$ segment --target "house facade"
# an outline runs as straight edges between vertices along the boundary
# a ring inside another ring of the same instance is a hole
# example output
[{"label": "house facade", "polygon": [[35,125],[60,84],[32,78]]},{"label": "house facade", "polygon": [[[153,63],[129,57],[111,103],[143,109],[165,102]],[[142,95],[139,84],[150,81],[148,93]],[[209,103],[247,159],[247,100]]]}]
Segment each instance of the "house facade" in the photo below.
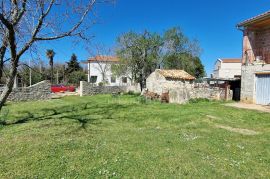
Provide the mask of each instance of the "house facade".
[{"label": "house facade", "polygon": [[251,103],[266,105],[270,105],[270,11],[262,14],[244,21],[238,24],[237,28],[243,32],[242,70],[241,73],[241,101]]},{"label": "house facade", "polygon": [[215,63],[213,74],[212,78],[222,79],[226,79],[237,78],[241,76],[241,59],[235,58],[229,58],[227,59],[217,59]]},{"label": "house facade", "polygon": [[129,86],[131,85],[131,81],[129,77],[130,76],[115,76],[112,71],[112,66],[115,64],[119,64],[119,60],[117,57],[111,56],[94,56],[96,57],[92,57],[87,60],[87,70],[88,82],[93,84],[94,85],[119,86]]}]

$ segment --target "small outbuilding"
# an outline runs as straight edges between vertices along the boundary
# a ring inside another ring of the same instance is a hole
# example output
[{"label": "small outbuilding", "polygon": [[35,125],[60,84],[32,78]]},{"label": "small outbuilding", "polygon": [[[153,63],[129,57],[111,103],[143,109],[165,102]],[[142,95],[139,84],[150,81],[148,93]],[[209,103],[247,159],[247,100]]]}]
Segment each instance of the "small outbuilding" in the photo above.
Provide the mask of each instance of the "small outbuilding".
[{"label": "small outbuilding", "polygon": [[148,90],[149,91],[156,93],[160,95],[167,92],[171,89],[179,88],[184,87],[186,88],[193,87],[194,80],[197,79],[185,71],[183,70],[166,70],[156,69],[146,80],[146,87]]}]

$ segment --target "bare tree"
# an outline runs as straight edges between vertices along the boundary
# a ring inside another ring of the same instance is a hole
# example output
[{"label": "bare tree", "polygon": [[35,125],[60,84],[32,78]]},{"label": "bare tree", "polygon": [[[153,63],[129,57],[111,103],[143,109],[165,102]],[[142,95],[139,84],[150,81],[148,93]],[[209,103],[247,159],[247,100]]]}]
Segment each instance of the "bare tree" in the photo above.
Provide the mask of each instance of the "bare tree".
[{"label": "bare tree", "polygon": [[10,65],[11,66],[5,88],[0,97],[0,111],[6,101],[13,88],[15,78],[17,73],[17,69],[20,59],[33,45],[37,45],[41,41],[48,41],[55,40],[67,37],[78,37],[83,39],[87,39],[85,33],[95,22],[95,18],[94,9],[98,3],[107,2],[103,0],[0,0],[0,38],[2,42],[0,47],[0,68],[3,69],[1,66],[3,63],[5,58],[9,59]]}]

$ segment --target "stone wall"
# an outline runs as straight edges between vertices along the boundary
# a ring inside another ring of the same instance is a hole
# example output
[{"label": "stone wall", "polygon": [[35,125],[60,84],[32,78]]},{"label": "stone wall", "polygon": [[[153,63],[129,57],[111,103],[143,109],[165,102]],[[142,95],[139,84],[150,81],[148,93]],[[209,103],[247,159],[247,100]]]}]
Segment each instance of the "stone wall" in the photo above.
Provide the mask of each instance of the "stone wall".
[{"label": "stone wall", "polygon": [[[39,100],[43,100],[50,99],[51,97],[51,85],[49,81],[43,81],[29,87],[21,88],[14,88],[8,98],[8,101],[26,101]],[[2,87],[1,89],[0,87],[0,92],[2,93],[4,89],[4,87]]]},{"label": "stone wall", "polygon": [[129,86],[94,86],[90,83],[83,81],[81,81],[80,84],[80,96],[90,95],[103,94],[109,94],[125,92],[133,91],[134,92],[140,92],[139,87],[139,85]]},{"label": "stone wall", "polygon": [[227,99],[225,93],[226,93],[225,89],[221,88],[175,88],[177,89],[173,89],[169,90],[169,102],[172,103],[178,103],[182,104],[187,102],[191,99],[202,98],[210,99],[211,100],[231,100],[233,92],[229,90],[227,95]]},{"label": "stone wall", "polygon": [[259,72],[263,72],[270,71],[270,64],[263,65],[257,64],[253,64],[255,65],[243,66],[242,67],[241,87],[241,101],[247,103],[256,103],[256,87],[255,89],[256,81],[256,73]]}]

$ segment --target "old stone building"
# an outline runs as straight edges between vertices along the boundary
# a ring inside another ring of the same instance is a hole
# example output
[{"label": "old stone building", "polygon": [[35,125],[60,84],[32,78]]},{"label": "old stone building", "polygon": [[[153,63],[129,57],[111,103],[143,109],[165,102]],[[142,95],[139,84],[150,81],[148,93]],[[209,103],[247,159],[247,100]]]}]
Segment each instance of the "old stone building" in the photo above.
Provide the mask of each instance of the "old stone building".
[{"label": "old stone building", "polygon": [[188,88],[192,87],[192,85],[195,79],[196,78],[182,70],[163,70],[157,69],[147,78],[146,83],[146,88],[150,91],[156,93],[160,95],[163,93],[165,93],[172,89],[179,88],[183,87]]},{"label": "old stone building", "polygon": [[203,98],[221,100],[225,100],[232,99],[232,91],[221,88],[211,88],[208,86],[196,84],[194,83],[195,77],[182,70],[161,70],[159,69],[154,72],[147,78],[146,83],[147,93],[161,98],[164,94],[168,96],[168,102],[173,103],[180,103],[180,104],[188,102],[190,99]]},{"label": "old stone building", "polygon": [[242,75],[241,84],[241,100],[244,102],[261,104],[266,105],[270,104],[270,11],[262,14],[244,21],[238,24],[237,26],[243,33],[243,47],[242,64],[241,77]]}]

